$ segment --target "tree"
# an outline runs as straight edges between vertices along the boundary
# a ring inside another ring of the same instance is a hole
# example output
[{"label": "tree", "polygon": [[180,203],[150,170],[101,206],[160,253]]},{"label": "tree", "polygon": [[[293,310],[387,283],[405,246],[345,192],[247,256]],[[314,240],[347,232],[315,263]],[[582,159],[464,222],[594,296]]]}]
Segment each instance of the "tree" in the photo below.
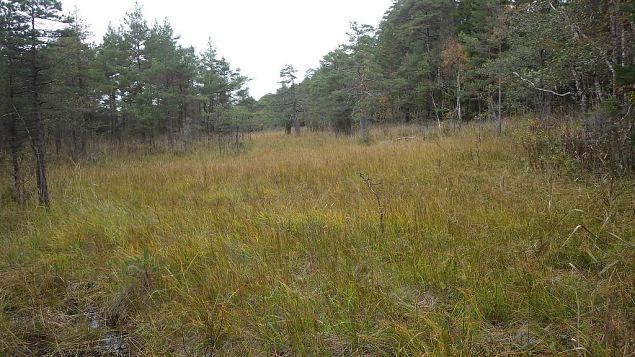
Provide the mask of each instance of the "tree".
[{"label": "tree", "polygon": [[127,57],[125,51],[124,39],[122,34],[123,30],[115,30],[110,24],[103,38],[101,45],[96,48],[95,71],[97,76],[95,88],[100,98],[98,104],[102,111],[106,112],[108,132],[111,138],[121,140],[121,136],[124,123],[122,115],[123,110],[123,98],[126,88],[126,84],[124,79],[127,63]]},{"label": "tree", "polygon": [[456,38],[449,38],[442,52],[442,68],[448,73],[454,72],[456,79],[456,112],[459,123],[462,123],[461,100],[461,76],[463,71],[464,71],[467,60],[467,55],[463,47]]},{"label": "tree", "polygon": [[124,20],[124,25],[121,31],[121,44],[125,59],[119,80],[122,87],[121,96],[121,108],[124,119],[123,124],[131,131],[141,135],[144,140],[154,144],[154,119],[145,111],[149,108],[147,92],[143,98],[145,83],[143,75],[148,65],[148,55],[146,51],[146,45],[150,32],[142,12],[142,7],[136,2],[131,12],[126,13]]},{"label": "tree", "polygon": [[281,90],[283,94],[284,101],[283,106],[283,111],[287,113],[288,118],[287,133],[290,133],[291,124],[293,127],[296,135],[300,135],[300,125],[298,115],[298,105],[297,90],[295,81],[297,78],[297,70],[291,65],[286,65],[280,72],[280,83],[282,87]]},{"label": "tree", "polygon": [[230,64],[224,57],[218,58],[217,52],[210,38],[207,48],[200,57],[199,72],[199,80],[202,85],[200,92],[203,97],[203,109],[206,126],[208,134],[220,125],[229,120],[230,112],[231,107],[235,105],[243,99],[249,96],[245,87],[247,82],[247,78],[241,75],[239,70],[232,70]]},{"label": "tree", "polygon": [[1,117],[3,132],[9,147],[12,172],[14,199],[20,204],[24,204],[24,191],[20,160],[20,153],[25,137],[25,122],[16,108],[21,107],[19,95],[24,84],[20,82],[25,78],[24,68],[21,63],[26,52],[26,33],[28,26],[26,15],[21,10],[20,2],[14,1],[2,1],[0,5],[0,54],[2,69],[0,74],[3,85],[1,90],[2,98],[2,113]]},{"label": "tree", "polygon": [[57,36],[57,32],[39,25],[43,22],[62,22],[61,7],[61,2],[56,0],[30,0],[21,2],[20,11],[24,12],[30,27],[26,33],[28,37],[28,49],[29,55],[26,59],[30,73],[29,82],[31,101],[31,124],[29,129],[36,165],[36,174],[39,203],[48,207],[50,202],[46,174],[46,145],[45,141],[46,131],[45,120],[42,107],[43,101],[42,93],[47,83],[45,76],[49,74],[50,65],[45,61],[44,50]]},{"label": "tree", "polygon": [[54,84],[46,94],[46,98],[50,98],[52,110],[51,115],[55,120],[53,127],[56,150],[59,157],[63,139],[70,140],[70,154],[76,160],[79,155],[84,153],[89,133],[99,129],[95,120],[95,115],[99,96],[96,88],[98,78],[95,60],[95,51],[87,42],[88,33],[85,27],[76,16],[73,23],[61,32],[58,40],[47,51],[46,55],[51,63],[51,80]]},{"label": "tree", "polygon": [[345,47],[351,53],[352,67],[351,69],[354,80],[352,100],[355,102],[352,113],[353,116],[359,115],[360,132],[363,143],[369,141],[369,118],[372,111],[374,96],[371,86],[376,85],[377,81],[376,75],[377,71],[374,67],[374,63],[372,55],[376,45],[375,30],[371,25],[360,25],[352,22],[351,27],[352,32],[349,35],[349,44]]}]

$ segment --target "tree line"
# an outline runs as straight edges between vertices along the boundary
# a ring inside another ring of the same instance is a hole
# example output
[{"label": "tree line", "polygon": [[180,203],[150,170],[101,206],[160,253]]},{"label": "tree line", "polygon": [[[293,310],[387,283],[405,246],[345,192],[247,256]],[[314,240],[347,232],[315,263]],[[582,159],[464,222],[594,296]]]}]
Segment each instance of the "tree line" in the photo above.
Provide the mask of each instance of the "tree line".
[{"label": "tree line", "polygon": [[85,153],[87,146],[99,140],[106,140],[117,145],[133,142],[151,146],[162,140],[169,148],[179,150],[201,135],[239,130],[253,124],[255,100],[249,96],[246,77],[231,67],[227,60],[219,56],[211,41],[203,53],[196,53],[195,48],[181,45],[168,20],[148,25],[138,4],[126,14],[122,24],[116,27],[110,26],[99,45],[90,44],[88,28],[76,17],[63,15],[60,0],[1,0],[0,5],[0,160],[8,163],[13,183],[9,195],[12,200],[23,204],[27,195],[25,184],[27,174],[24,166],[33,164],[36,173],[38,200],[43,205],[49,204],[46,170],[48,157],[55,156],[77,160]]},{"label": "tree line", "polygon": [[[610,0],[530,0],[396,0],[387,12],[378,28],[352,23],[349,41],[324,56],[319,67],[308,72],[305,79],[297,84],[289,82],[283,72],[280,90],[261,99],[261,104],[288,129],[299,116],[303,126],[312,129],[328,129],[348,134],[358,127],[364,136],[369,123],[421,122],[437,123],[485,119],[494,120],[502,131],[502,116],[530,113],[544,119],[562,113],[583,115],[605,107],[607,112],[626,114],[635,99],[635,6],[632,1]],[[630,123],[621,129],[632,130],[632,117]]]}]

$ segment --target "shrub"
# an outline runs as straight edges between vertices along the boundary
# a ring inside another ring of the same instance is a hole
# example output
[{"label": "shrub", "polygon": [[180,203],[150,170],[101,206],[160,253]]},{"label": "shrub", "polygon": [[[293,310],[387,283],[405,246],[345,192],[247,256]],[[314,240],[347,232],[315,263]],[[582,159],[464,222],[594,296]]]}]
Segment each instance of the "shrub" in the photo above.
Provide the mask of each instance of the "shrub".
[{"label": "shrub", "polygon": [[533,164],[542,168],[548,166],[560,169],[582,168],[595,173],[621,175],[633,173],[635,166],[635,142],[633,138],[633,132],[634,116],[629,107],[624,109],[616,99],[609,99],[600,104],[596,109],[580,120],[560,119],[532,122],[529,128],[529,133],[524,142],[530,160]]}]

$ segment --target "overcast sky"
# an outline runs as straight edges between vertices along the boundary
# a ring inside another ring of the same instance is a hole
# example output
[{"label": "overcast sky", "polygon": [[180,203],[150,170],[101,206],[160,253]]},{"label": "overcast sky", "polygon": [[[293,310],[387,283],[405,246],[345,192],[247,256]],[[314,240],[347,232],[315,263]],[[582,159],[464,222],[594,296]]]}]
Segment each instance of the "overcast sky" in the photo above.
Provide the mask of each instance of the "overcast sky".
[{"label": "overcast sky", "polygon": [[[267,93],[274,92],[278,85],[280,69],[286,64],[294,64],[301,78],[307,69],[317,67],[321,58],[327,53],[346,41],[350,20],[377,26],[393,0],[177,0],[138,0],[144,9],[144,13],[150,25],[156,18],[161,21],[167,17],[181,39],[180,44],[188,46],[193,45],[201,52],[205,47],[210,36],[220,54],[228,59],[234,68],[240,68],[243,75],[253,79],[249,84],[251,96],[258,98]],[[118,26],[125,13],[133,7],[135,0],[62,0],[65,12],[72,12],[76,5],[80,15],[90,26],[95,42],[100,42],[109,23]]]}]

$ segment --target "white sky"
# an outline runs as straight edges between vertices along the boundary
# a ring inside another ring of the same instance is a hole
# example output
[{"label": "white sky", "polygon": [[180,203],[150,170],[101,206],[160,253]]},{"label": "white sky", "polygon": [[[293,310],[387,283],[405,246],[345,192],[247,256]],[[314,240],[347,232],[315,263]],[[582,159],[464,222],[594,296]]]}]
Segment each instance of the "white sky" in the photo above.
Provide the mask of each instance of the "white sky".
[{"label": "white sky", "polygon": [[[275,91],[278,86],[280,69],[286,64],[294,64],[301,78],[308,69],[317,67],[321,58],[327,53],[346,41],[350,21],[377,26],[393,0],[178,0],[139,0],[149,24],[167,17],[176,32],[181,38],[180,43],[185,46],[194,45],[198,51],[204,50],[210,35],[220,55],[226,57],[233,67],[241,69],[242,74],[253,79],[249,84],[251,95],[258,99],[263,95]],[[90,26],[90,30],[95,36],[95,43],[100,41],[110,21],[117,27],[125,15],[134,6],[134,0],[62,0],[64,11],[69,13],[77,6],[79,14]]]}]

